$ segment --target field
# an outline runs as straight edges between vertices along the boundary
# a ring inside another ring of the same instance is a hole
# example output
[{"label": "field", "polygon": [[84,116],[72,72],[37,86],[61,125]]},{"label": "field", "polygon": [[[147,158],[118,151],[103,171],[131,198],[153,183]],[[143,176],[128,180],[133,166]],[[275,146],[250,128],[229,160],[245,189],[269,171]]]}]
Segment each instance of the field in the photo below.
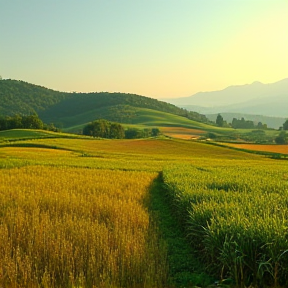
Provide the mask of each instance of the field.
[{"label": "field", "polygon": [[287,204],[288,190],[288,172],[287,166],[276,164],[272,166],[251,163],[238,166],[229,166],[224,161],[223,165],[212,166],[194,165],[177,165],[164,169],[163,175],[165,184],[168,190],[167,195],[177,212],[177,216],[192,244],[198,251],[209,272],[221,275],[220,281],[233,281],[236,287],[265,287],[269,285],[276,287],[280,284],[287,287],[288,271],[288,232],[288,208]]},{"label": "field", "polygon": [[40,131],[35,134],[30,131],[16,130],[1,134],[3,140],[0,145],[0,287],[138,287],[206,287],[217,281],[219,285],[262,287],[286,286],[288,260],[287,245],[288,217],[287,190],[288,171],[287,162],[194,141],[174,139],[104,140],[76,137],[69,138],[66,134],[48,135]]},{"label": "field", "polygon": [[206,132],[200,129],[194,129],[179,127],[162,127],[160,131],[164,135],[175,138],[190,140],[193,139],[198,139],[200,136],[205,134]]},{"label": "field", "polygon": [[225,145],[232,147],[237,148],[255,151],[271,152],[274,153],[288,154],[288,145],[270,145],[244,144],[225,143]]}]

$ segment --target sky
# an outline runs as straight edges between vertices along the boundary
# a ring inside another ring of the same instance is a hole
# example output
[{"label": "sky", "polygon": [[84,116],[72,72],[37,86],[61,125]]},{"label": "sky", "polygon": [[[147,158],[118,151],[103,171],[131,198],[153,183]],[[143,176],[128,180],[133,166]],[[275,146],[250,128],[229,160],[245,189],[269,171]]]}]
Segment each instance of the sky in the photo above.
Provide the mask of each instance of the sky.
[{"label": "sky", "polygon": [[255,81],[266,83],[273,83],[288,77],[288,0],[282,0],[80,0],[0,0],[0,74],[3,79],[17,79],[60,91],[93,92],[103,91],[133,93],[159,99],[189,96],[201,91],[213,91],[223,89],[227,86],[249,84]]}]

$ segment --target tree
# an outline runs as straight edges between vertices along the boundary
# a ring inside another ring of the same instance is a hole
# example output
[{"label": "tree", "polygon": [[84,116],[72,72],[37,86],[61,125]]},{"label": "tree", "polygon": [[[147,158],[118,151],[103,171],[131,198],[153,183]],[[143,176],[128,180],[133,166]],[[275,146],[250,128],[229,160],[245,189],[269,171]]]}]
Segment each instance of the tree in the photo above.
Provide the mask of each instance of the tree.
[{"label": "tree", "polygon": [[219,113],[216,119],[216,123],[219,127],[223,127],[224,122],[223,118]]},{"label": "tree", "polygon": [[262,122],[258,122],[257,126],[255,127],[258,129],[262,129],[263,127],[263,123]]},{"label": "tree", "polygon": [[284,122],[283,126],[283,130],[288,130],[288,119]]},{"label": "tree", "polygon": [[287,135],[285,131],[281,131],[279,135],[275,138],[275,143],[278,144],[287,144],[288,142],[288,133]]},{"label": "tree", "polygon": [[155,137],[159,135],[160,134],[160,130],[157,128],[152,128],[151,133],[152,136]]},{"label": "tree", "polygon": [[22,122],[23,128],[28,129],[43,129],[43,125],[44,125],[42,121],[38,116],[36,113],[28,116],[23,116],[22,118]]},{"label": "tree", "polygon": [[22,117],[18,114],[14,115],[16,116],[10,118],[9,120],[9,124],[7,125],[11,128],[9,129],[18,129],[23,127],[23,121]]},{"label": "tree", "polygon": [[125,138],[125,132],[123,126],[117,123],[112,123],[110,126],[110,133],[109,138],[114,139],[121,139]]},{"label": "tree", "polygon": [[96,120],[90,123],[83,128],[83,135],[105,138],[117,139],[121,139],[125,137],[125,134],[123,126],[121,124],[117,123],[110,122],[106,120],[102,119],[98,120]]},{"label": "tree", "polygon": [[135,128],[128,128],[125,132],[125,138],[130,139],[132,139],[141,138],[143,135],[139,129]]}]

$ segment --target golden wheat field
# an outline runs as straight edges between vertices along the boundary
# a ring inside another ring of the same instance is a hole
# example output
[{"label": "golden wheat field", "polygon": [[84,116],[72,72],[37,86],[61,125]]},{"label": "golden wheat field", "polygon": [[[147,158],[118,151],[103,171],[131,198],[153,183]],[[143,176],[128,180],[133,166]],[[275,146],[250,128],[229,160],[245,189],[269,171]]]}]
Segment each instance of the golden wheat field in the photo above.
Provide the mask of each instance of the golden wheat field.
[{"label": "golden wheat field", "polygon": [[134,287],[140,286],[145,287],[162,287],[165,283],[167,268],[165,249],[160,244],[156,230],[147,210],[147,203],[149,199],[149,187],[157,174],[144,172],[131,172],[60,167],[27,166],[25,167],[0,170],[0,233],[1,283],[6,287]]},{"label": "golden wheat field", "polygon": [[229,143],[225,143],[225,145],[232,147],[249,150],[260,151],[277,153],[288,154],[288,145],[266,145],[260,144],[262,145],[252,144],[239,144]]}]

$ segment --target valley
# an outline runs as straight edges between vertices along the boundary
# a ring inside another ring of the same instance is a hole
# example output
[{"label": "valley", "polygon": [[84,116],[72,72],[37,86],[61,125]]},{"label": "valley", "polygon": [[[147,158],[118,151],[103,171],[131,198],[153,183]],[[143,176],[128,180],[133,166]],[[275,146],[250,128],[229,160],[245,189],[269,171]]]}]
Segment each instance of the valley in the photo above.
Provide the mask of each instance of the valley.
[{"label": "valley", "polygon": [[[15,84],[26,87],[27,92],[13,94],[15,103],[22,103],[30,90],[33,100],[22,107],[7,102],[7,92],[0,94],[7,105],[1,105],[0,159],[0,285],[8,288],[42,287],[101,288],[148,287],[170,288],[197,287],[284,287],[288,285],[287,269],[288,261],[286,256],[288,219],[287,192],[287,145],[276,145],[274,141],[278,135],[286,132],[273,129],[236,129],[229,127],[221,127],[200,114],[143,96],[119,93],[95,93],[82,95],[66,94],[25,83],[8,81],[12,91]],[[83,127],[98,119],[105,119],[123,127],[125,131],[132,129],[148,132],[135,139],[112,139],[83,135]],[[21,125],[33,125],[34,122],[44,129],[24,129]],[[150,129],[160,130],[157,136],[151,136]],[[25,117],[24,111],[33,113]]]}]

